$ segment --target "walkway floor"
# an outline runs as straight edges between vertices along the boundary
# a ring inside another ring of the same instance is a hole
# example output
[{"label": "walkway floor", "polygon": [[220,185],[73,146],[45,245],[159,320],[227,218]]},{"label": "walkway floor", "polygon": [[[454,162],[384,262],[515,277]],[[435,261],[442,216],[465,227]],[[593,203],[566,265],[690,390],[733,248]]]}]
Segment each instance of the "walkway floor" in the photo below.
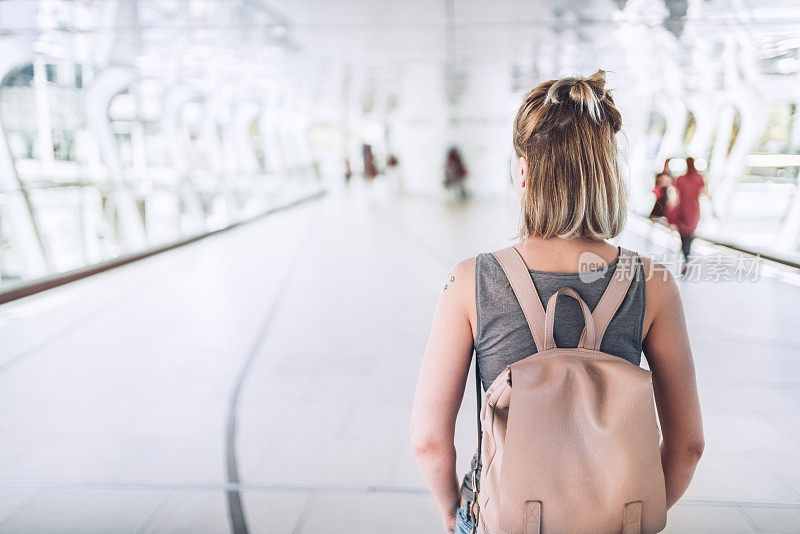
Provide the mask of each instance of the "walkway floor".
[{"label": "walkway floor", "polygon": [[[514,232],[515,216],[511,202],[499,200],[461,205],[411,196],[398,200],[377,191],[338,193],[168,253],[0,307],[0,532],[165,532],[384,533],[439,532],[439,517],[421,480],[409,446],[407,428],[416,375],[439,289],[450,267],[460,259],[504,246]],[[669,516],[668,533],[800,532],[800,286],[797,275],[786,269],[764,268],[757,281],[682,281],[699,376],[706,425],[707,451],[688,494]],[[633,219],[622,241],[643,253],[678,249],[675,241],[656,230],[647,241],[648,225]],[[457,432],[460,469],[464,472],[474,441],[472,390],[468,389]],[[710,270],[717,248],[698,245]],[[730,265],[712,271],[731,275]]]}]

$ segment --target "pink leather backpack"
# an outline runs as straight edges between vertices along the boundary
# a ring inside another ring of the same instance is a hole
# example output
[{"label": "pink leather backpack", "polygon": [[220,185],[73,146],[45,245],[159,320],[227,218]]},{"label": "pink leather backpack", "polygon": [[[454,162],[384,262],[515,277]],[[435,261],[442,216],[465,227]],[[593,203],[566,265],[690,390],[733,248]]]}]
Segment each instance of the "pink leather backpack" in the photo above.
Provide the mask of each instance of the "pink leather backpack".
[{"label": "pink leather backpack", "polygon": [[[525,263],[513,246],[493,253],[504,271],[521,306],[539,352],[510,365],[487,389],[482,405],[480,379],[475,371],[478,396],[478,453],[481,460],[480,480],[473,472],[473,487],[478,501],[472,504],[473,531],[489,534],[630,534],[660,532],[666,525],[665,485],[659,450],[660,437],[655,414],[651,373],[625,359],[599,351],[606,328],[624,299],[636,271],[637,255],[623,248],[612,279],[593,313],[574,290],[562,287],[549,300],[545,311]],[[556,305],[561,294],[576,299],[582,308],[585,324],[578,348],[557,348],[553,336]]]}]

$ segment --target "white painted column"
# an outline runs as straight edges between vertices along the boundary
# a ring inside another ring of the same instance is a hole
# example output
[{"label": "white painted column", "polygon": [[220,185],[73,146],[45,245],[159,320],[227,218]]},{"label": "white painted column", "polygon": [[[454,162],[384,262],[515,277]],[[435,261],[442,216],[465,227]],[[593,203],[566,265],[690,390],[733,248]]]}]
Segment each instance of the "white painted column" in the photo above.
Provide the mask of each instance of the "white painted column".
[{"label": "white painted column", "polygon": [[34,73],[34,77],[33,81],[34,85],[36,102],[36,113],[39,153],[43,171],[53,168],[54,160],[52,130],[50,118],[50,106],[48,86],[45,63],[43,57],[36,57],[33,62]]},{"label": "white painted column", "polygon": [[190,169],[187,134],[182,125],[181,112],[185,104],[197,98],[195,94],[178,85],[174,85],[163,93],[163,108],[162,127],[165,139],[168,144],[168,152],[173,168],[178,175],[180,186],[180,194],[189,219],[182,218],[182,231],[189,234],[202,233],[205,229],[205,219],[196,188],[193,184],[190,175]]},{"label": "white painted column", "polygon": [[[429,63],[416,63],[405,66],[399,93],[400,98],[393,129],[394,138],[398,152],[398,158],[403,169],[404,186],[409,191],[441,194],[446,151],[446,114],[442,75],[442,64],[433,61]],[[361,167],[360,155],[351,162],[355,171]]]},{"label": "white painted column", "polygon": [[[44,276],[51,268],[46,249],[41,236],[32,206],[23,185],[20,180],[0,116],[0,189],[9,191],[4,201],[4,209],[1,215],[6,218],[4,224],[22,264],[23,276],[32,278]],[[8,73],[32,60],[29,47],[13,39],[0,37],[0,48],[4,51],[0,56],[0,80],[3,80]]]},{"label": "white painted column", "polygon": [[119,213],[123,235],[124,247],[127,251],[142,250],[148,245],[143,221],[137,208],[134,194],[124,182],[124,171],[118,148],[112,131],[107,112],[111,99],[131,83],[137,76],[136,68],[113,66],[97,72],[91,84],[85,89],[84,103],[88,125],[97,138],[101,161],[105,164],[108,180],[116,184],[114,197]]}]

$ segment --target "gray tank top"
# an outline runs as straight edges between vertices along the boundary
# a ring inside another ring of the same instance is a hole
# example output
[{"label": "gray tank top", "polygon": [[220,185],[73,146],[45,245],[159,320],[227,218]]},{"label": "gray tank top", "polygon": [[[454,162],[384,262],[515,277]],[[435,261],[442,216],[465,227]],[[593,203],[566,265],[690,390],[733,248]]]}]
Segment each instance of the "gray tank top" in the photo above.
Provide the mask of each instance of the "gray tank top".
[{"label": "gray tank top", "polygon": [[[476,257],[475,280],[477,319],[474,347],[479,374],[485,390],[506,367],[537,352],[537,348],[522,310],[501,266],[491,253],[483,253]],[[637,258],[637,268],[628,292],[606,330],[599,350],[603,352],[621,357],[636,365],[640,365],[642,349],[642,337],[645,308],[645,277],[641,260]],[[612,277],[619,259],[610,263],[604,274],[588,282],[577,273],[558,273],[530,270],[531,276],[543,306],[556,291],[563,287],[575,289],[593,312]],[[556,311],[554,338],[558,347],[577,348],[584,325],[583,316],[578,302],[570,298],[560,298]],[[462,497],[467,501],[472,501],[471,473],[477,459],[473,457],[471,469],[462,482]]]}]

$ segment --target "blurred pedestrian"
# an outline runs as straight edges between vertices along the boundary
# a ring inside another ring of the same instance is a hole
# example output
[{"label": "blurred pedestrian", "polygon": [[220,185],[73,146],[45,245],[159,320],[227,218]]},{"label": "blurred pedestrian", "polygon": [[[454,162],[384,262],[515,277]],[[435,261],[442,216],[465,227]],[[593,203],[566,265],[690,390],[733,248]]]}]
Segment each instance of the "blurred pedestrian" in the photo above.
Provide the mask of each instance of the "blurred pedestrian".
[{"label": "blurred pedestrian", "polygon": [[345,171],[344,175],[346,184],[347,183],[348,185],[352,176],[352,171],[350,162],[349,158],[346,158],[344,162],[345,167]]},{"label": "blurred pedestrian", "polygon": [[388,182],[394,186],[397,193],[402,193],[404,188],[403,186],[402,175],[399,159],[395,154],[392,153],[387,156],[385,168],[385,174]]},{"label": "blurred pedestrian", "polygon": [[464,164],[458,149],[453,146],[448,152],[445,170],[445,179],[444,184],[446,189],[456,188],[460,199],[462,200],[466,199],[467,195],[464,182],[468,173],[466,166]]},{"label": "blurred pedestrian", "polygon": [[[677,194],[677,204],[674,209],[667,212],[667,216],[670,226],[678,231],[681,239],[681,249],[684,260],[688,262],[691,250],[691,246],[700,217],[699,197],[706,191],[706,184],[704,178],[696,169],[694,158],[688,156],[686,160],[687,168],[686,173],[675,180],[675,187]],[[687,267],[685,262],[680,273],[685,274]]]},{"label": "blurred pedestrian", "polygon": [[365,143],[362,148],[364,168],[364,176],[368,181],[372,181],[377,175],[378,171],[375,165],[374,158],[371,145]]},{"label": "blurred pedestrian", "polygon": [[674,179],[669,168],[670,159],[666,158],[663,169],[656,176],[653,192],[655,196],[655,202],[650,214],[649,218],[654,221],[665,217],[669,209],[674,208],[676,201],[676,197],[674,187]]}]

